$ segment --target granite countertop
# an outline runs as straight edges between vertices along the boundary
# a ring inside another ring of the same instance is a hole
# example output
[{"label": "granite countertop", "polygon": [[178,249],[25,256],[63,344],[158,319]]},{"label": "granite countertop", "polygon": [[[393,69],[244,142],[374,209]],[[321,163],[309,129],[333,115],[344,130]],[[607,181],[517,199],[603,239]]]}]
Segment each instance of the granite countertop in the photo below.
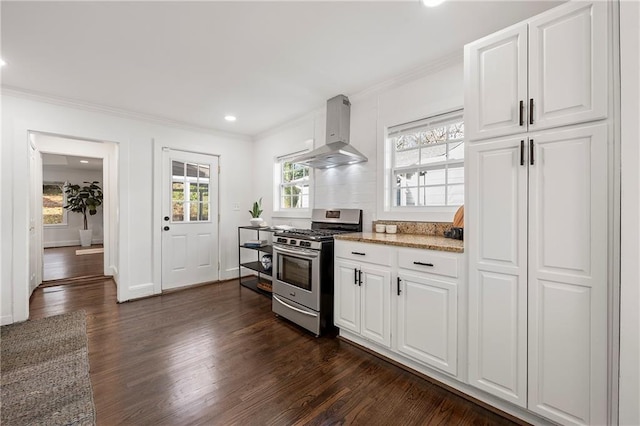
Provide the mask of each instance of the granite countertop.
[{"label": "granite countertop", "polygon": [[443,251],[460,253],[464,253],[464,244],[462,240],[456,240],[439,236],[416,234],[398,234],[376,233],[352,233],[335,235],[335,239],[348,241],[352,241],[405,247]]}]

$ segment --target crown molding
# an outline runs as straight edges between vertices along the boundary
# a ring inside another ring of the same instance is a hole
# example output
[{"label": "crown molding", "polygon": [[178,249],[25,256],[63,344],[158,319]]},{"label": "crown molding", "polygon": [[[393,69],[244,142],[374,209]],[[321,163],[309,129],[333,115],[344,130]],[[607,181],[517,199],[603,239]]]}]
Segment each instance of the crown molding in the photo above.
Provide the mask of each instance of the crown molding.
[{"label": "crown molding", "polygon": [[238,139],[245,141],[252,141],[251,136],[222,131],[215,128],[197,125],[190,123],[159,116],[98,104],[65,97],[51,95],[46,93],[28,90],[12,86],[2,85],[2,96],[10,96],[35,101],[92,112],[102,113],[117,117],[135,120],[177,128],[229,138]]}]

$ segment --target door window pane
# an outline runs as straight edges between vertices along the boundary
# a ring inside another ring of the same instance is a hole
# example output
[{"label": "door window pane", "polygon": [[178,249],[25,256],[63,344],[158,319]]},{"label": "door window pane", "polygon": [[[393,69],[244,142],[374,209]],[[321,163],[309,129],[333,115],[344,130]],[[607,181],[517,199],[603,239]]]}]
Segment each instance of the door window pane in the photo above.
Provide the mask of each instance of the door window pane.
[{"label": "door window pane", "polygon": [[211,166],[207,164],[188,163],[177,161],[172,161],[172,185],[171,189],[172,211],[172,222],[186,222],[209,221],[210,199],[209,194],[210,186],[210,176]]}]

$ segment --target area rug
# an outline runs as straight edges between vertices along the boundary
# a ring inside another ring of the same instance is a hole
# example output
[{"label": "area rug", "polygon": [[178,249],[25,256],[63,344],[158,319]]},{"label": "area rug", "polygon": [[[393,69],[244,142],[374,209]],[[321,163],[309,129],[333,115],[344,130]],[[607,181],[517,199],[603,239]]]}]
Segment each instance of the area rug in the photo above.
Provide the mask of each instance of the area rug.
[{"label": "area rug", "polygon": [[95,410],[89,372],[85,311],[80,311],[1,327],[0,342],[0,383],[1,391],[0,422],[3,426],[16,425],[95,425]]}]

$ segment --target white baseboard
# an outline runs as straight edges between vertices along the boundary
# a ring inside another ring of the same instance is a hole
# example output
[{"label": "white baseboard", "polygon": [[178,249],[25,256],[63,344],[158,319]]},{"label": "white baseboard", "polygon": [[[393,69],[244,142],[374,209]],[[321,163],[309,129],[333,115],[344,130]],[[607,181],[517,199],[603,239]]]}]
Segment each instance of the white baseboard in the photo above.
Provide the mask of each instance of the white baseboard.
[{"label": "white baseboard", "polygon": [[233,279],[238,277],[239,271],[239,267],[235,267],[227,269],[220,274],[220,281]]},{"label": "white baseboard", "polygon": [[12,324],[13,322],[13,316],[11,315],[2,315],[4,316],[0,316],[0,325],[5,325]]},{"label": "white baseboard", "polygon": [[126,294],[123,301],[126,301],[154,295],[154,283],[143,283],[145,284],[140,284],[129,287],[126,291]]},{"label": "white baseboard", "polygon": [[[44,248],[68,247],[71,246],[81,246],[80,241],[78,238],[77,240],[55,241],[44,242],[43,244]],[[95,244],[103,244],[103,240],[101,239],[92,239],[92,245]]]}]

